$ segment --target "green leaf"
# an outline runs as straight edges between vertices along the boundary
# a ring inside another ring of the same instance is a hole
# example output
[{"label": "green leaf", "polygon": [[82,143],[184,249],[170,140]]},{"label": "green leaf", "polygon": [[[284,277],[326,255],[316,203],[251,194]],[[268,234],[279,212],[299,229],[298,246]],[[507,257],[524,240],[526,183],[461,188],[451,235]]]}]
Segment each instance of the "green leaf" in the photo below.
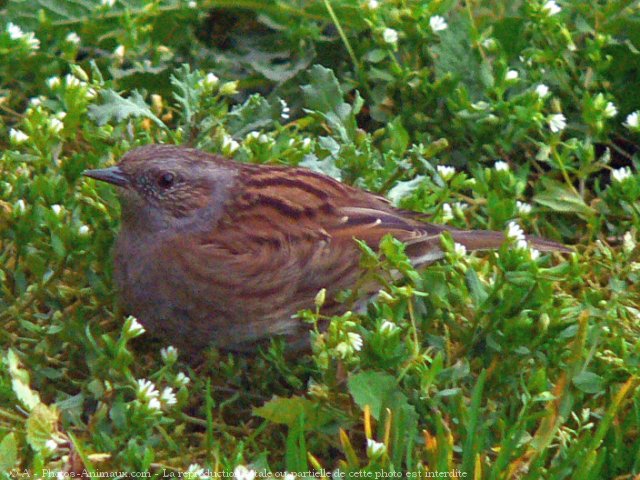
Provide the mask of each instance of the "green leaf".
[{"label": "green leaf", "polygon": [[12,379],[12,389],[17,398],[27,410],[31,410],[41,402],[38,392],[33,391],[29,386],[30,380],[28,371],[22,368],[15,352],[10,349],[7,354],[7,358],[9,366],[9,372]]},{"label": "green leaf", "polygon": [[410,139],[407,131],[403,125],[401,117],[398,116],[387,125],[387,129],[390,141],[389,146],[393,151],[399,155],[404,154],[408,147]]},{"label": "green leaf", "polygon": [[604,387],[604,378],[592,372],[587,371],[583,371],[574,377],[572,381],[575,386],[580,390],[586,393],[594,394],[603,391]]},{"label": "green leaf", "polygon": [[170,81],[174,88],[173,96],[181,107],[181,114],[184,119],[185,127],[187,130],[186,135],[187,139],[191,130],[194,114],[198,110],[201,94],[198,88],[198,83],[201,79],[200,72],[191,72],[190,65],[184,64],[177,70],[176,74],[171,76]]},{"label": "green leaf", "polygon": [[355,138],[357,126],[355,117],[363,105],[363,101],[357,92],[353,106],[343,101],[344,94],[332,70],[319,65],[314,65],[309,73],[311,83],[302,87],[304,100],[307,110],[318,115],[326,121],[328,125],[344,143],[352,143]]},{"label": "green leaf", "polygon": [[103,105],[89,105],[89,117],[99,125],[103,125],[111,121],[120,122],[130,117],[141,117],[148,118],[158,125],[161,129],[167,129],[166,125],[156,116],[154,115],[142,96],[139,92],[134,90],[128,99],[121,96],[115,91],[109,89],[101,92],[101,97],[103,101]]},{"label": "green leaf", "polygon": [[323,160],[319,160],[318,157],[312,154],[307,154],[304,158],[302,162],[298,165],[326,175],[338,180],[342,180],[342,171],[335,165],[335,156],[329,156]]},{"label": "green leaf", "polygon": [[397,207],[403,199],[409,196],[422,185],[425,183],[426,176],[422,175],[418,175],[410,180],[397,182],[389,191],[386,195],[389,200]]},{"label": "green leaf", "polygon": [[[380,420],[387,408],[392,411],[391,444],[392,460],[394,464],[400,465],[405,452],[410,448],[417,433],[417,414],[414,407],[409,403],[405,394],[399,390],[396,379],[387,373],[371,371],[359,373],[350,377],[347,383],[349,391],[357,405],[363,409],[368,404],[372,415],[376,420]],[[379,422],[379,428],[383,428],[383,422]]]},{"label": "green leaf", "polygon": [[268,128],[276,122],[282,113],[282,107],[279,102],[273,105],[268,102],[265,98],[258,94],[250,96],[242,105],[235,106],[230,112],[227,117],[227,129],[234,138],[242,138],[249,132]]},{"label": "green leaf", "polygon": [[[75,24],[77,29],[96,17],[96,10],[100,9],[101,4],[99,0],[68,1],[64,0],[13,0],[6,4],[8,12],[8,18],[25,28],[35,32],[41,25],[43,16],[47,19],[47,24],[51,24],[71,30]],[[148,5],[144,0],[120,0],[109,6],[108,12],[111,17],[116,14],[134,16],[135,12],[149,16],[154,10],[144,7]],[[185,10],[189,8],[185,3],[178,0],[160,0],[156,2],[157,7],[155,11],[158,15],[170,8],[178,9],[181,5]]]},{"label": "green leaf", "polygon": [[305,428],[305,417],[304,412],[301,412],[298,417],[296,422],[290,426],[286,442],[285,463],[288,471],[301,472],[308,470],[307,455],[308,454],[304,435]]},{"label": "green leaf", "polygon": [[478,52],[471,48],[472,42],[468,32],[469,28],[467,21],[459,21],[451,24],[449,28],[439,33],[441,42],[433,47],[436,78],[440,81],[452,75],[465,86],[472,100],[477,101],[484,97],[484,87],[483,83],[480,58]]},{"label": "green leaf", "polygon": [[274,423],[283,424],[293,428],[297,423],[301,415],[304,415],[305,425],[305,429],[314,429],[327,423],[333,419],[321,406],[303,397],[295,396],[289,398],[275,397],[260,407],[253,409],[253,414],[266,419]]},{"label": "green leaf", "polygon": [[13,432],[4,436],[4,437],[0,443],[0,471],[4,471],[6,472],[16,465],[17,461],[17,447],[15,435]]},{"label": "green leaf", "polygon": [[309,49],[301,54],[298,58],[293,57],[290,52],[263,52],[256,44],[256,48],[252,48],[245,57],[239,57],[240,60],[245,62],[255,70],[269,80],[274,82],[281,83],[288,81],[299,73],[308,68],[315,55],[314,49]]},{"label": "green leaf", "polygon": [[384,408],[388,402],[388,398],[397,390],[397,383],[394,377],[388,374],[380,372],[370,371],[357,374],[350,377],[348,381],[348,387],[349,391],[357,405],[362,409],[368,404],[371,412],[376,421],[380,419]]},{"label": "green leaf", "polygon": [[476,307],[480,307],[488,297],[488,294],[484,285],[480,281],[476,271],[473,269],[467,269],[465,276],[468,288],[472,298]]},{"label": "green leaf", "polygon": [[499,19],[493,26],[493,35],[500,43],[510,58],[515,58],[527,44],[526,36],[522,35],[524,29],[525,21],[524,19],[517,17],[506,17],[508,18]]},{"label": "green leaf", "polygon": [[34,450],[39,451],[45,448],[45,443],[53,437],[54,433],[58,433],[57,426],[60,419],[59,411],[55,405],[49,406],[39,402],[32,410],[26,422],[26,437],[29,444]]},{"label": "green leaf", "polygon": [[557,212],[568,213],[574,213],[583,219],[588,220],[593,217],[595,213],[593,209],[587,205],[580,196],[566,185],[557,181],[545,178],[540,178],[543,186],[543,191],[535,196],[533,200]]}]

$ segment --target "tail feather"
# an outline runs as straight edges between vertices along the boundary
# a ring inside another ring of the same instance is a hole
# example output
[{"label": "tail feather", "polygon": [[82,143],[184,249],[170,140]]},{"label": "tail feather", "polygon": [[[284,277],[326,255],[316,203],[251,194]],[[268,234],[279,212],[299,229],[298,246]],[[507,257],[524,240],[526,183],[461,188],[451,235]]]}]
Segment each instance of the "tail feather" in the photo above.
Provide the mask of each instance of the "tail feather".
[{"label": "tail feather", "polygon": [[[476,251],[497,249],[505,242],[506,237],[503,232],[476,230],[465,231],[463,230],[447,230],[453,238],[455,242],[462,244],[468,251]],[[444,257],[440,244],[440,235],[429,235],[408,244],[407,251],[416,268],[433,262]],[[538,237],[532,236],[525,236],[525,238],[532,247],[544,252],[550,252],[555,251],[567,253],[571,252],[572,250],[559,243]]]},{"label": "tail feather", "polygon": [[[499,248],[506,240],[506,236],[502,232],[475,230],[468,231],[457,230],[455,231],[449,231],[456,242],[460,243],[470,250],[483,250]],[[563,245],[557,242],[538,237],[526,235],[525,238],[530,245],[541,251],[550,251],[571,252],[571,250]]]}]

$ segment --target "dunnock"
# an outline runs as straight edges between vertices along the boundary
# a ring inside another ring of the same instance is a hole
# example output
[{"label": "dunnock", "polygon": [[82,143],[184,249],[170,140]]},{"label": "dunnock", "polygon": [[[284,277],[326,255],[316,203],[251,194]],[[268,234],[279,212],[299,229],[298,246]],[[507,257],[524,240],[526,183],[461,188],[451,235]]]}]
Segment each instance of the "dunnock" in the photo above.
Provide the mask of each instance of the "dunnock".
[{"label": "dunnock", "polygon": [[[137,317],[149,330],[181,348],[194,353],[212,344],[227,349],[242,349],[263,338],[275,335],[286,335],[292,344],[303,338],[307,326],[292,316],[299,310],[312,307],[315,296],[320,289],[327,288],[326,313],[339,313],[341,306],[332,299],[337,292],[353,286],[359,275],[360,252],[354,240],[359,238],[375,249],[381,238],[389,233],[406,243],[406,251],[417,268],[443,257],[438,235],[446,231],[469,250],[496,248],[504,242],[503,233],[488,231],[464,231],[421,221],[418,213],[396,209],[383,197],[343,184],[327,176],[301,168],[282,166],[243,164],[194,149],[165,145],[150,145],[129,151],[117,166],[84,172],[86,176],[119,186],[122,207],[122,225],[115,249],[115,278],[125,311]],[[562,245],[544,239],[528,238],[532,245],[541,251],[566,250]]]}]

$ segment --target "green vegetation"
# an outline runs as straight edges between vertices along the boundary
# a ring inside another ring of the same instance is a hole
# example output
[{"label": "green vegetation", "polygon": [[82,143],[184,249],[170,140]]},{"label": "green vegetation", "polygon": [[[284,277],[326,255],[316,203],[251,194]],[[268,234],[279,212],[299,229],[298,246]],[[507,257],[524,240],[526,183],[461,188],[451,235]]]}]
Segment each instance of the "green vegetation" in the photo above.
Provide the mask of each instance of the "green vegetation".
[{"label": "green vegetation", "polygon": [[[114,1],[12,0],[0,3],[0,305],[2,361],[0,369],[0,477],[32,478],[62,471],[175,473],[190,471],[195,478],[233,473],[241,478],[286,472],[370,472],[370,477],[459,471],[469,478],[574,479],[633,478],[640,473],[640,112],[640,8],[636,1],[505,1],[203,0]],[[397,241],[385,238],[379,253],[363,247],[363,268],[385,285],[366,313],[333,318],[325,333],[314,330],[320,315],[312,310],[301,315],[310,326],[313,353],[288,357],[279,339],[244,356],[215,351],[195,370],[170,348],[154,342],[118,310],[112,284],[110,250],[118,227],[119,209],[114,189],[81,177],[82,170],[111,164],[132,147],[153,142],[187,144],[249,162],[303,165],[387,196],[400,206],[430,214],[434,221],[465,228],[519,229],[575,246],[575,254],[539,256],[513,239],[495,253],[467,255],[445,237],[446,259],[419,273],[412,269]],[[401,272],[402,280],[391,281],[391,270]]]}]

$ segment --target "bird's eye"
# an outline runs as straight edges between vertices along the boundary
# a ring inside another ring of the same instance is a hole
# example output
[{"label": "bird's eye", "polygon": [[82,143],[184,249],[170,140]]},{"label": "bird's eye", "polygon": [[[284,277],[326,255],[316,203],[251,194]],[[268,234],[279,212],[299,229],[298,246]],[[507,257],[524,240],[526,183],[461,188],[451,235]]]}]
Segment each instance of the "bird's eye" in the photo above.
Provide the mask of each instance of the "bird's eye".
[{"label": "bird's eye", "polygon": [[157,184],[162,188],[167,189],[165,188],[169,188],[174,185],[175,180],[175,176],[173,173],[169,172],[163,172],[158,176],[157,180]]}]

